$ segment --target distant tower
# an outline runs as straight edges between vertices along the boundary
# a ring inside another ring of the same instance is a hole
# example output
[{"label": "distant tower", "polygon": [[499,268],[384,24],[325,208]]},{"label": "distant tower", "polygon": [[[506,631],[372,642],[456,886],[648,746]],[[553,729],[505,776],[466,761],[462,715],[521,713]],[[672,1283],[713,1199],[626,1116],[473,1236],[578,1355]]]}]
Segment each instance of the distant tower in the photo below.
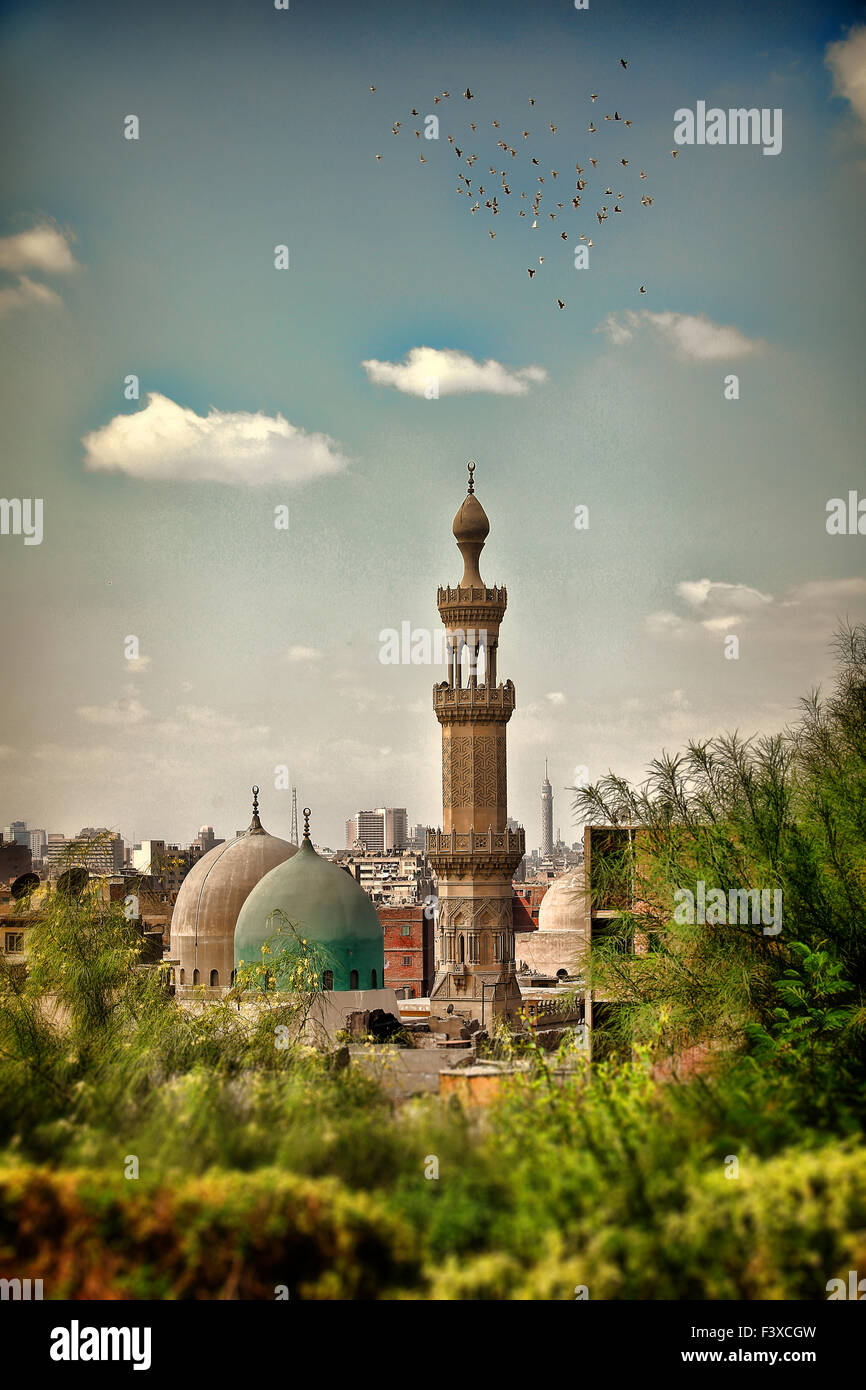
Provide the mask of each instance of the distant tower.
[{"label": "distant tower", "polygon": [[297,793],[296,787],[292,785],[292,808],[291,819],[290,842],[295,845],[299,845],[298,834]]},{"label": "distant tower", "polygon": [[545,774],[541,792],[541,848],[542,858],[553,853],[553,797],[551,784],[548,777],[548,760],[545,758]]},{"label": "distant tower", "polygon": [[[442,729],[443,829],[427,832],[427,852],[438,881],[438,913],[436,973],[431,998],[466,1003],[471,1014],[480,1015],[486,1003],[490,1016],[515,1014],[521,1005],[515,971],[512,878],[525,853],[524,831],[507,828],[506,783],[506,726],[515,707],[514,682],[497,683],[498,635],[507,600],[505,587],[486,588],[477,563],[489,529],[488,518],[474,494],[473,463],[469,464],[468,491],[452,526],[465,566],[459,586],[438,589],[438,609],[446,630],[447,679],[433,687],[434,710]],[[480,658],[483,662],[483,683],[478,683]]]}]

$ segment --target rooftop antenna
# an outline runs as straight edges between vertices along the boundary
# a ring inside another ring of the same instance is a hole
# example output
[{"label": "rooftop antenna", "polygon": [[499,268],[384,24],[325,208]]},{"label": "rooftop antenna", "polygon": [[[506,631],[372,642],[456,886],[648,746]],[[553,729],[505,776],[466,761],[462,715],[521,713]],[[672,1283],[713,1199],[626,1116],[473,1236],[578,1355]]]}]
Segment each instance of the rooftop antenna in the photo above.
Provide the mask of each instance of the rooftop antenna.
[{"label": "rooftop antenna", "polygon": [[292,789],[292,803],[291,822],[290,839],[292,844],[299,845],[298,832],[297,789],[293,784]]}]

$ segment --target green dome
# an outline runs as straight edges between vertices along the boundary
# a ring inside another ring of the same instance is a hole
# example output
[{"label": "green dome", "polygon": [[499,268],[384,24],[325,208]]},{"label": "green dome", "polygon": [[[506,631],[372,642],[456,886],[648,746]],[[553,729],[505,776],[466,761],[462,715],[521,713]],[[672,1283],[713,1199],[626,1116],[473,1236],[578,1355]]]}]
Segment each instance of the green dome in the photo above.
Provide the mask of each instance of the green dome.
[{"label": "green dome", "polygon": [[317,854],[306,834],[296,855],[268,872],[248,895],[238,916],[234,938],[234,964],[261,962],[261,947],[280,929],[282,913],[286,922],[294,925],[309,944],[319,945],[327,951],[334,980],[322,979],[322,987],[338,990],[382,988],[384,969],[384,930],[372,902],[351,874]]}]

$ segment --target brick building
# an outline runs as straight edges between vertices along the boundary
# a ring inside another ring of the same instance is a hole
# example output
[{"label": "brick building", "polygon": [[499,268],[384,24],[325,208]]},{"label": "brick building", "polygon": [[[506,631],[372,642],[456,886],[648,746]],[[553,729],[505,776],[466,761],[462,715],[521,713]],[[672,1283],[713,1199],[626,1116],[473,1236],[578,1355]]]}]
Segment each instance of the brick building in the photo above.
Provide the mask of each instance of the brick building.
[{"label": "brick building", "polygon": [[390,907],[378,906],[377,911],[384,930],[385,986],[396,991],[409,990],[408,997],[428,997],[433,981],[434,971],[434,919],[432,914],[425,916],[425,907],[421,903]]}]

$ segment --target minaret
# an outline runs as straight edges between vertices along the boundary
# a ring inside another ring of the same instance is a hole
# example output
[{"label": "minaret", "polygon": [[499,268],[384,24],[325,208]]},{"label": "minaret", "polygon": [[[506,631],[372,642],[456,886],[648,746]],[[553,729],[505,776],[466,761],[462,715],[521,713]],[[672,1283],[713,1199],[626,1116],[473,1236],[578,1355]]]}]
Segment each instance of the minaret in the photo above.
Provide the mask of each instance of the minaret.
[{"label": "minaret", "polygon": [[520,994],[515,975],[511,879],[525,852],[524,831],[506,829],[506,726],[516,705],[513,682],[497,683],[498,637],[508,598],[504,587],[486,588],[477,564],[489,530],[489,520],[474,493],[474,462],[469,463],[468,492],[453,522],[453,532],[464,561],[464,573],[457,587],[438,588],[438,609],[446,630],[447,679],[433,688],[433,706],[442,731],[443,827],[427,832],[427,852],[438,881],[439,908],[436,949],[436,973],[431,996],[438,1002],[462,1002],[473,1015],[510,1015],[520,1008]]},{"label": "minaret", "polygon": [[541,791],[541,850],[542,858],[553,854],[553,797],[551,784],[548,777],[548,761],[546,757],[545,762],[545,774]]}]

